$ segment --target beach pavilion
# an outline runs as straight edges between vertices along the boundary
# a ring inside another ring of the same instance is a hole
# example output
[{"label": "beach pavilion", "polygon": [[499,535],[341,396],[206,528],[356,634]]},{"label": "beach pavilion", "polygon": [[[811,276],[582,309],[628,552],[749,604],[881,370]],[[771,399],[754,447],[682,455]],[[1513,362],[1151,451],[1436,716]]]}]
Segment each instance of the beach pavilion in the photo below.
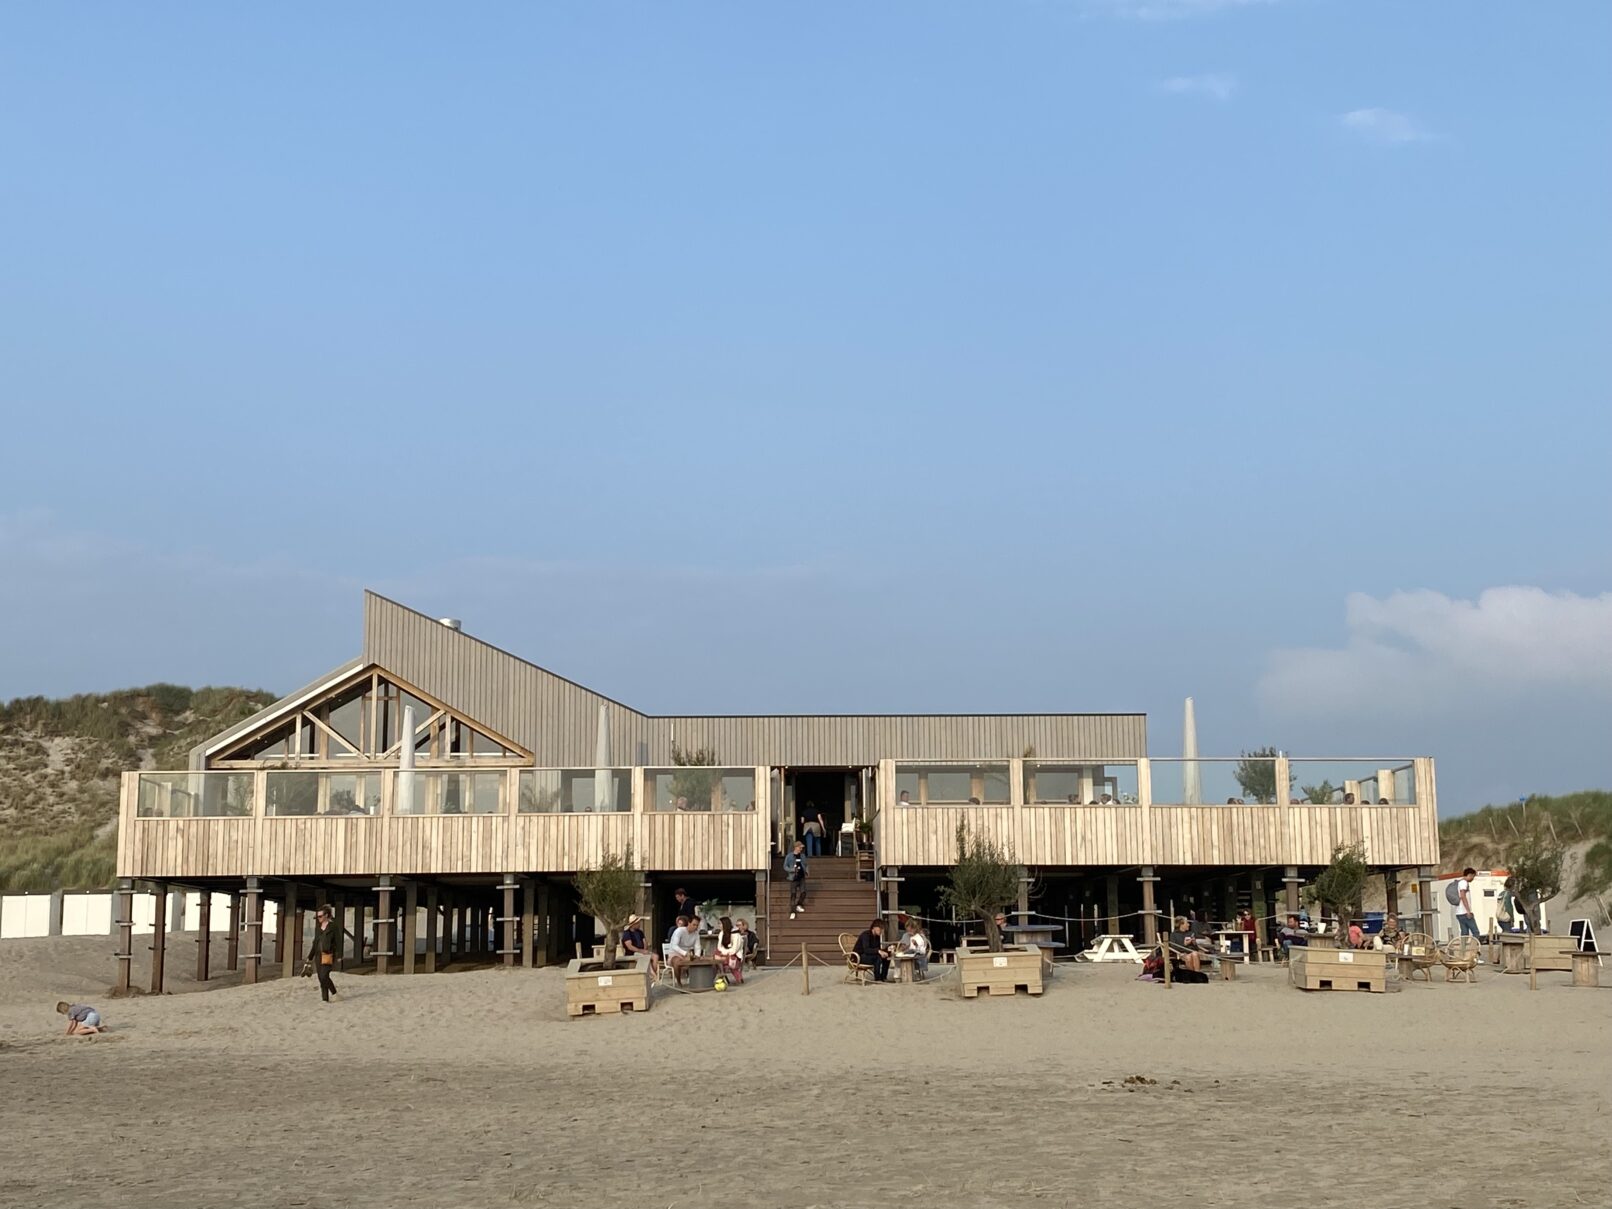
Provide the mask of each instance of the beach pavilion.
[{"label": "beach pavilion", "polygon": [[[200,891],[197,976],[222,963],[249,981],[300,965],[305,913],[328,903],[349,935],[345,962],[372,962],[378,972],[429,972],[469,960],[531,966],[566,960],[594,939],[593,922],[578,910],[571,875],[611,852],[632,851],[652,938],[670,928],[675,889],[750,915],[769,954],[836,953],[835,935],[876,915],[932,914],[961,822],[1002,842],[1025,867],[1017,923],[1051,927],[1066,946],[1114,933],[1152,941],[1155,908],[1194,903],[1215,919],[1247,906],[1261,919],[1298,906],[1298,891],[1342,843],[1358,841],[1394,896],[1400,872],[1414,870],[1423,900],[1438,858],[1436,791],[1431,758],[1149,758],[1144,714],[650,716],[467,634],[459,627],[366,592],[359,656],[194,748],[186,768],[123,774],[118,837],[118,987],[135,980],[131,897],[137,889]],[[791,920],[780,863],[808,811],[826,820],[825,855],[812,862],[813,910]],[[151,989],[161,990],[167,938],[161,921],[151,939]],[[265,935],[265,907],[278,905],[273,935]],[[213,954],[213,931],[223,932],[225,953]],[[210,918],[218,895],[228,921]],[[1401,913],[1432,913],[1425,900]]]}]

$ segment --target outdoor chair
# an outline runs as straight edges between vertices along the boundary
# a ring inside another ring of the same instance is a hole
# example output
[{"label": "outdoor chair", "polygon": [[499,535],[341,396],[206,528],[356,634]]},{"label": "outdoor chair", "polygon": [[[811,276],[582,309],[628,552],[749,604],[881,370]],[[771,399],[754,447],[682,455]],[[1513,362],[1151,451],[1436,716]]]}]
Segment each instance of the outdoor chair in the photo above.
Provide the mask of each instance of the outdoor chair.
[{"label": "outdoor chair", "polygon": [[1470,984],[1475,984],[1475,969],[1481,953],[1481,943],[1477,937],[1463,936],[1449,942],[1439,954],[1439,961],[1445,969],[1445,982],[1465,981]]},{"label": "outdoor chair", "polygon": [[873,967],[862,963],[854,948],[856,937],[849,933],[841,932],[837,938],[839,947],[846,960],[846,974],[843,982],[869,985],[874,979],[875,972]]},{"label": "outdoor chair", "polygon": [[1414,932],[1405,936],[1398,953],[1411,958],[1411,968],[1406,980],[1414,980],[1418,972],[1430,984],[1432,968],[1440,964],[1440,952],[1433,937],[1425,933]]}]

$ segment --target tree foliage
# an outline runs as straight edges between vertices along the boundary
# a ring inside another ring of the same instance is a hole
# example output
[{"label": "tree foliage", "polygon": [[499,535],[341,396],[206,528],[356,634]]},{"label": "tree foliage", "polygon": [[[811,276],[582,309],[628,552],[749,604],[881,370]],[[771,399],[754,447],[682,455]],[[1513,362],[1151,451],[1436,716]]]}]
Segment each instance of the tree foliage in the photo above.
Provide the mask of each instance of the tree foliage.
[{"label": "tree foliage", "polygon": [[1338,918],[1340,934],[1347,928],[1359,906],[1369,874],[1363,843],[1339,844],[1333,851],[1331,862],[1318,876],[1313,885],[1306,892],[1308,898],[1330,909]]},{"label": "tree foliage", "polygon": [[956,831],[958,859],[951,871],[948,884],[941,889],[941,901],[965,916],[978,918],[983,922],[990,951],[1001,952],[1002,938],[994,919],[995,914],[1017,900],[1021,870],[1011,851],[987,835],[970,833],[966,822],[959,822]]},{"label": "tree foliage", "polygon": [[1527,832],[1511,849],[1507,857],[1507,867],[1513,886],[1528,916],[1530,926],[1534,926],[1537,919],[1535,911],[1538,904],[1559,894],[1562,888],[1565,851],[1563,845],[1547,834],[1544,828],[1536,826]]},{"label": "tree foliage", "polygon": [[593,917],[606,932],[603,969],[616,968],[616,951],[628,917],[636,910],[640,892],[640,874],[633,862],[631,846],[622,855],[607,851],[598,864],[579,870],[574,879],[582,910]]},{"label": "tree foliage", "polygon": [[718,763],[718,752],[713,748],[684,749],[674,743],[672,747],[672,761],[678,770],[672,777],[671,794],[674,800],[679,797],[688,798],[692,810],[708,810],[713,808],[716,790],[722,779],[721,770],[715,767]]},{"label": "tree foliage", "polygon": [[1325,779],[1318,785],[1309,785],[1301,786],[1300,790],[1304,795],[1306,801],[1312,804],[1330,804],[1334,795],[1338,791],[1338,787],[1332,785],[1330,780]]},{"label": "tree foliage", "polygon": [[[1279,753],[1276,748],[1268,746],[1244,752],[1234,770],[1234,776],[1243,791],[1245,797],[1257,803],[1277,803],[1276,769],[1275,760]],[[1289,781],[1291,786],[1292,777],[1290,773]]]}]

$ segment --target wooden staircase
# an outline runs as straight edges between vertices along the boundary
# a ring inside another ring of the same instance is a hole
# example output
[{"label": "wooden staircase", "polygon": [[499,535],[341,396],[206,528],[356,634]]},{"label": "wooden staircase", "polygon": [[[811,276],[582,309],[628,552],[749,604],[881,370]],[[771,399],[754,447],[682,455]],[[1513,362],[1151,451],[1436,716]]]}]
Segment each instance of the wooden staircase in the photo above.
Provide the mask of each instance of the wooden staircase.
[{"label": "wooden staircase", "polygon": [[781,964],[798,957],[803,942],[812,955],[838,965],[843,959],[837,942],[840,932],[859,934],[878,915],[876,883],[859,874],[856,857],[818,857],[808,858],[808,894],[806,911],[792,920],[789,911],[790,886],[784,876],[781,857],[773,862],[768,893],[768,963]]}]

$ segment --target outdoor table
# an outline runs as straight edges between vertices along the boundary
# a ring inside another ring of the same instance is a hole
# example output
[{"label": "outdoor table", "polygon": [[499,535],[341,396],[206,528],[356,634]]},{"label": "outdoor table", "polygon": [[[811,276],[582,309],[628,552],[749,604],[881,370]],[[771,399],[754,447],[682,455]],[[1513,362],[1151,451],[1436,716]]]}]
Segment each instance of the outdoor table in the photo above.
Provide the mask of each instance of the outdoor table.
[{"label": "outdoor table", "polygon": [[1401,952],[1396,954],[1397,973],[1400,980],[1409,981],[1415,968],[1415,959],[1408,953]]},{"label": "outdoor table", "polygon": [[1527,972],[1527,942],[1528,938],[1526,934],[1505,934],[1498,938],[1502,951],[1502,974],[1521,974]]},{"label": "outdoor table", "polygon": [[912,954],[906,953],[893,953],[890,958],[891,966],[895,973],[895,982],[911,984],[915,981],[916,956]]},{"label": "outdoor table", "polygon": [[1214,932],[1221,954],[1232,954],[1232,940],[1241,937],[1243,946],[1241,956],[1244,963],[1250,962],[1255,944],[1255,933],[1240,929],[1222,929]]},{"label": "outdoor table", "polygon": [[692,959],[686,971],[685,989],[693,991],[713,990],[717,969],[716,960],[706,957],[697,957]]},{"label": "outdoor table", "polygon": [[1143,960],[1142,956],[1137,952],[1129,935],[1121,934],[1103,934],[1095,938],[1092,948],[1084,954],[1085,960],[1093,962],[1132,962],[1140,964]]},{"label": "outdoor table", "polygon": [[1004,931],[1012,936],[1014,943],[1035,944],[1044,947],[1056,945],[1056,934],[1062,930],[1061,925],[1050,924],[1019,924],[1006,926]]}]

